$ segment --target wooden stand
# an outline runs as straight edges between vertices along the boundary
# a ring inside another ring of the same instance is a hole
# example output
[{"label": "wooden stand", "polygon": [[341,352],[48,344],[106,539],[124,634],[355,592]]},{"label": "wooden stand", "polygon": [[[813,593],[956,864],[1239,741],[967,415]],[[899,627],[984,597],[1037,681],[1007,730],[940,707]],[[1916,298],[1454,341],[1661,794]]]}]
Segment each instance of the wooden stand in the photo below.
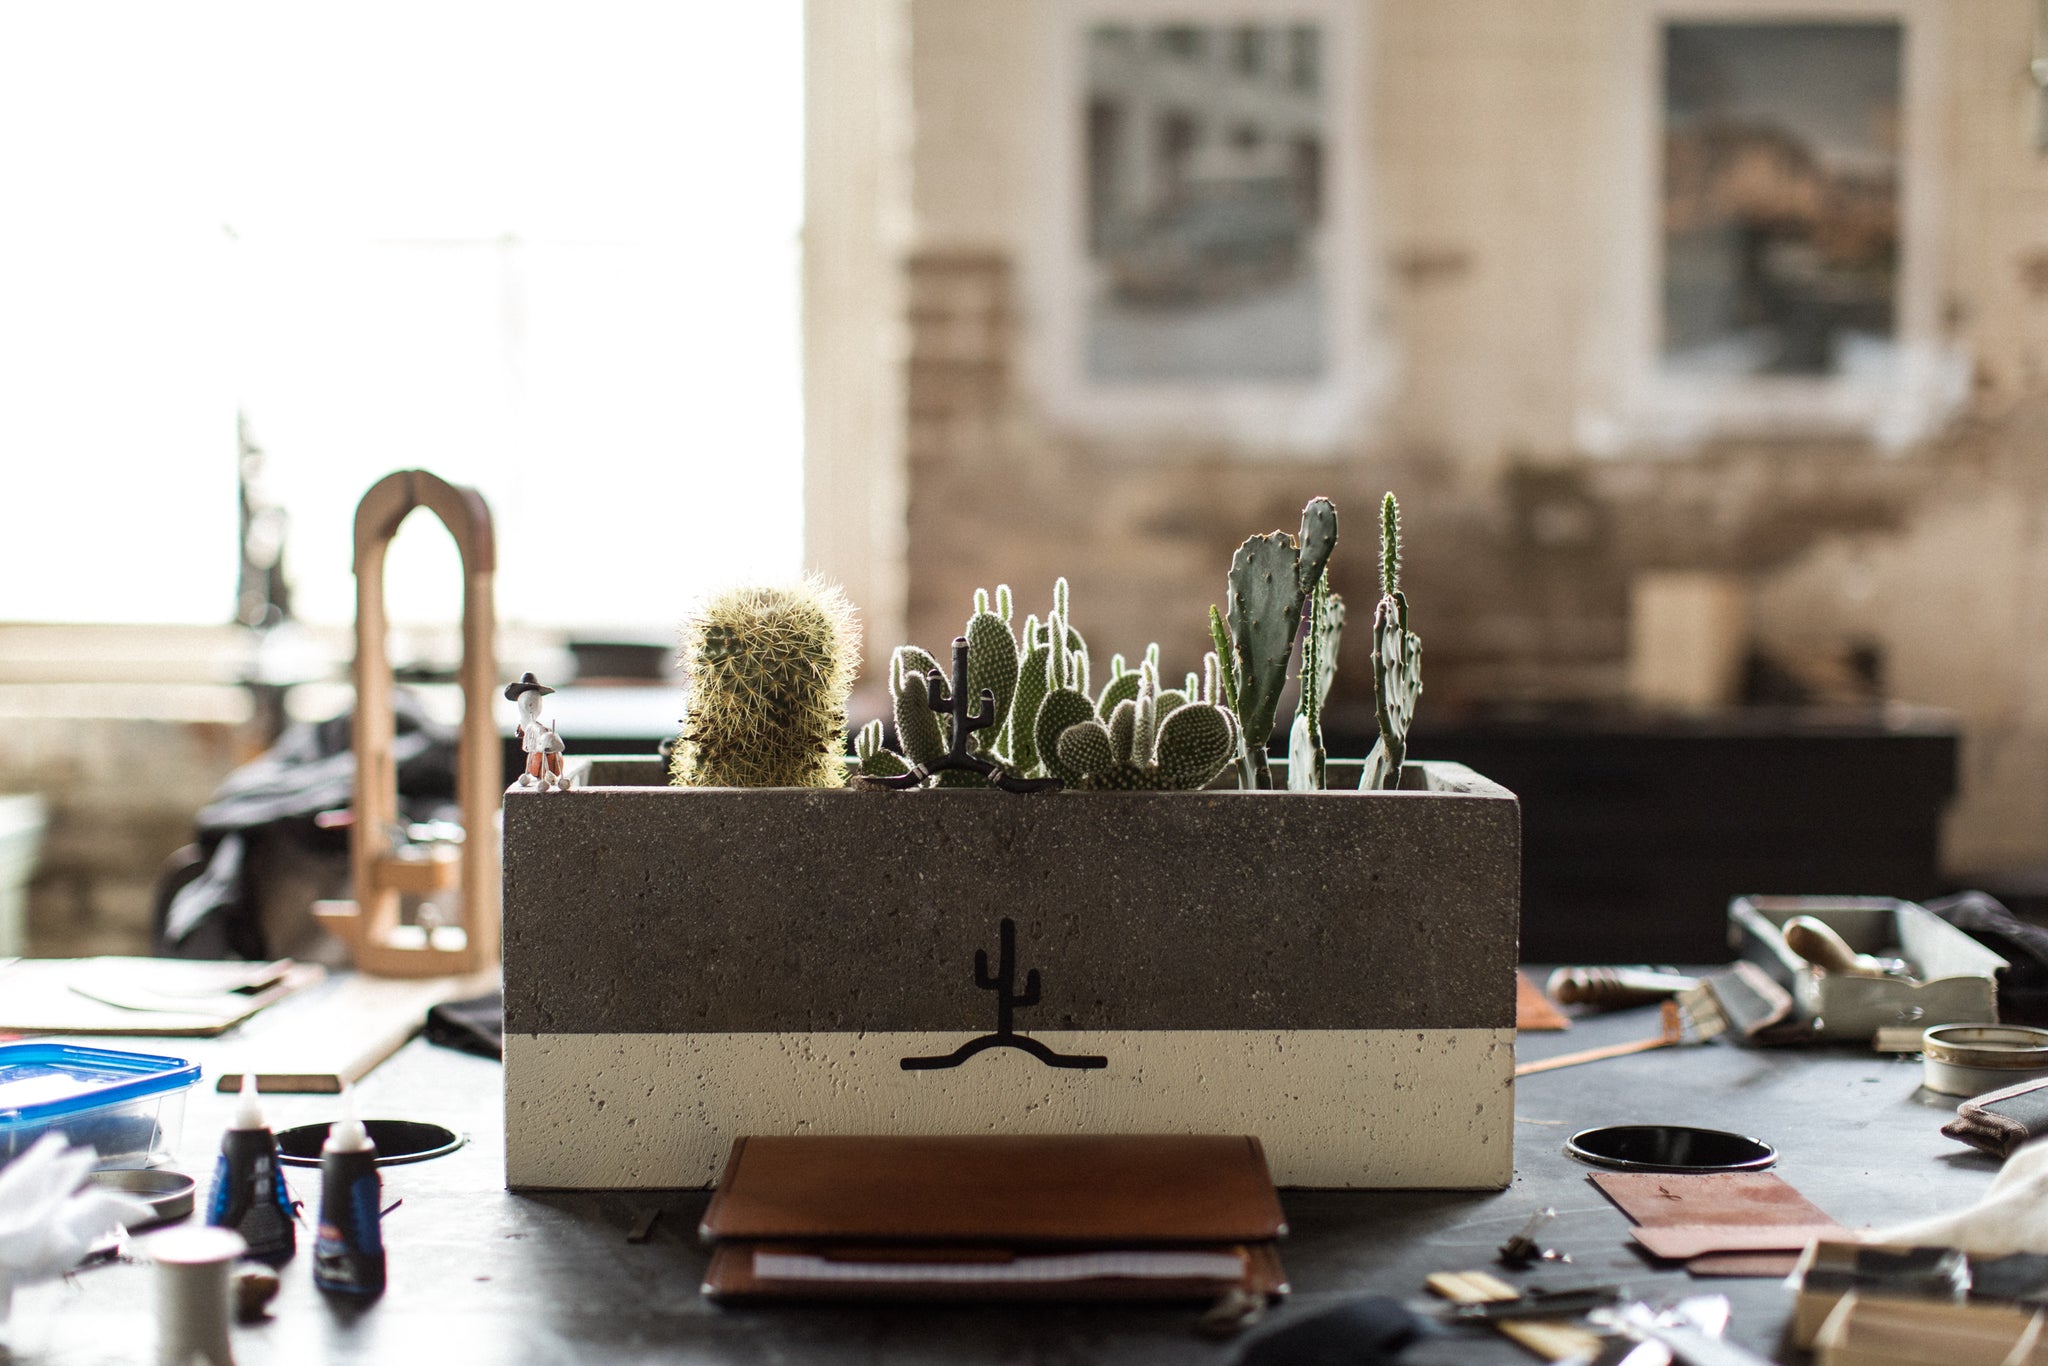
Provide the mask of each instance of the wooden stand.
[{"label": "wooden stand", "polygon": [[[495,819],[503,787],[501,754],[491,709],[496,680],[493,581],[496,554],[489,506],[474,489],[454,486],[423,470],[389,474],[369,489],[358,506],[354,530],[354,570],[357,580],[354,741],[356,782],[350,856],[356,900],[317,902],[315,910],[322,923],[348,946],[358,971],[390,977],[428,977],[472,973],[497,964],[500,952],[500,871]],[[387,657],[384,569],[388,545],[406,516],[421,506],[443,521],[457,545],[464,573],[461,680],[464,705],[458,752],[457,796],[465,838],[459,852],[443,846],[405,846],[390,834],[400,820],[393,743],[392,676]],[[400,924],[400,894],[427,895],[459,891],[462,926],[425,930]]]}]

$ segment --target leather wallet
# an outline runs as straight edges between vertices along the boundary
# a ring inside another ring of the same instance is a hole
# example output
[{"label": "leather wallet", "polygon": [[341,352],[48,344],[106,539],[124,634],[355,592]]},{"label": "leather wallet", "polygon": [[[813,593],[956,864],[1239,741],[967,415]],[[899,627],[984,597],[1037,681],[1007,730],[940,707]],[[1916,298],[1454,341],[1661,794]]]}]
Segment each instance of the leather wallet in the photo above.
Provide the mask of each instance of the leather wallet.
[{"label": "leather wallet", "polygon": [[753,1136],[737,1140],[699,1231],[714,1247],[703,1290],[714,1299],[1207,1299],[1234,1289],[1276,1296],[1287,1289],[1274,1244],[1287,1227],[1258,1140],[1252,1137],[1191,1135],[974,1135],[970,1136]]},{"label": "leather wallet", "polygon": [[2048,1079],[2037,1079],[2015,1084],[1965,1101],[1959,1106],[1955,1119],[1942,1126],[1942,1133],[2001,1159],[2008,1158],[2022,1145],[2048,1133]]}]

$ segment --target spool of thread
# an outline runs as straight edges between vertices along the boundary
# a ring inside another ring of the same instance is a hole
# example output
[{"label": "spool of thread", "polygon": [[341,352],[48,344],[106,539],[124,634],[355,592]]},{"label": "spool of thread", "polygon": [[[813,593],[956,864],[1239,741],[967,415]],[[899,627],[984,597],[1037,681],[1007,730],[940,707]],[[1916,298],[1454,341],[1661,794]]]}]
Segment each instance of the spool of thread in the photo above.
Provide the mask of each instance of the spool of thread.
[{"label": "spool of thread", "polygon": [[246,1250],[245,1240],[231,1230],[212,1226],[196,1226],[169,1230],[150,1237],[142,1246],[157,1266],[158,1308],[158,1366],[234,1366],[229,1339],[229,1274],[232,1263]]}]

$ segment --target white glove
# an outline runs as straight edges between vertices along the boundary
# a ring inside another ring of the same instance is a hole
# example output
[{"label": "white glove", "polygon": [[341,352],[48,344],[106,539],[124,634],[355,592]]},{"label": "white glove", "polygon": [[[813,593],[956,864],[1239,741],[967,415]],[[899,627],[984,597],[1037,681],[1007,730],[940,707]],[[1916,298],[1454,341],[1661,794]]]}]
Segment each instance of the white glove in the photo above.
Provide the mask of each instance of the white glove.
[{"label": "white glove", "polygon": [[63,1274],[73,1269],[92,1247],[113,1229],[146,1222],[154,1215],[149,1204],[115,1192],[83,1187],[98,1158],[90,1148],[69,1148],[59,1134],[47,1133],[0,1171],[0,1319],[6,1318],[14,1286]]}]

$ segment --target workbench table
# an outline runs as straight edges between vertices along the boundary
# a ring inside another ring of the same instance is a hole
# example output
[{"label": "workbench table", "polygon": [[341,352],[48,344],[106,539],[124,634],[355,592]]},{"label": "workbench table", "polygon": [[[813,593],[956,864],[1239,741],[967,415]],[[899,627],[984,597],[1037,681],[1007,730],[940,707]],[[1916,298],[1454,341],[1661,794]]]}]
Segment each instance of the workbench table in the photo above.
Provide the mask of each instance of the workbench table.
[{"label": "workbench table", "polygon": [[[500,1065],[415,1041],[361,1084],[364,1116],[438,1120],[469,1136],[468,1145],[445,1158],[385,1169],[385,1200],[404,1199],[385,1221],[391,1288],[365,1313],[331,1307],[310,1283],[310,1239],[303,1233],[269,1323],[233,1330],[242,1365],[326,1363],[772,1363],[1193,1363],[1231,1360],[1239,1348],[1195,1336],[1193,1307],[1029,1306],[717,1309],[697,1293],[707,1255],[694,1236],[704,1193],[510,1193],[504,1190]],[[1718,1043],[1655,1051],[1529,1077],[1517,1084],[1516,1181],[1502,1193],[1282,1192],[1292,1234],[1281,1246],[1295,1294],[1267,1320],[1277,1326],[1364,1293],[1420,1298],[1428,1272],[1491,1267],[1495,1248],[1544,1205],[1559,1211],[1543,1238],[1574,1258],[1505,1279],[1556,1286],[1623,1280],[1648,1297],[1725,1292],[1734,1304],[1730,1338],[1786,1363],[1804,1359],[1780,1341],[1792,1302],[1778,1280],[1697,1280],[1651,1267],[1628,1249],[1626,1217],[1608,1203],[1561,1145],[1577,1129],[1615,1122],[1674,1122],[1732,1129],[1760,1137],[1780,1149],[1779,1174],[1849,1227],[1885,1224],[1972,1204],[1991,1182],[1997,1164],[1938,1134],[1955,1102],[1920,1091],[1918,1062],[1844,1050],[1750,1051]],[[26,1328],[47,1327],[46,1350],[22,1359],[73,1366],[154,1360],[154,1269],[138,1262],[86,1269],[66,1283],[23,1291],[17,1308]],[[186,1111],[180,1166],[206,1186],[234,1097],[214,1094],[205,1041],[184,1049],[138,1039],[132,1047],[192,1056],[208,1068]],[[1525,1060],[1654,1034],[1656,1014],[1647,1008],[1583,1021],[1566,1033],[1521,1035]],[[1417,1344],[1404,1362],[1469,1366],[1535,1360],[1508,1342],[1470,1329]],[[266,1096],[276,1128],[331,1118],[333,1097]],[[296,1196],[317,1203],[317,1172],[288,1168]],[[653,1207],[662,1213],[645,1243],[628,1243],[626,1233]]]}]

